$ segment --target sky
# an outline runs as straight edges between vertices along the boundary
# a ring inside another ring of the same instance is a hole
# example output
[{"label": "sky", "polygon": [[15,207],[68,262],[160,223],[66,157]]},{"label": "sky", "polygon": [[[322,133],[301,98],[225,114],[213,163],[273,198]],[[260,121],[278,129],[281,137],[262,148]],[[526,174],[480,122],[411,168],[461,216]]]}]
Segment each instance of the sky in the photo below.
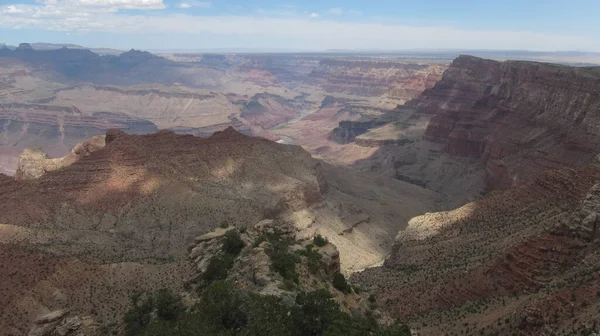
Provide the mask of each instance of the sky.
[{"label": "sky", "polygon": [[546,51],[569,50],[600,52],[600,0],[398,0],[305,0],[301,1],[247,0],[0,0],[0,41],[12,45],[24,42],[72,43],[92,47],[105,47],[127,50],[132,48],[147,50],[209,50],[214,49],[280,51],[319,51],[335,49],[364,50],[451,49],[533,50]]}]

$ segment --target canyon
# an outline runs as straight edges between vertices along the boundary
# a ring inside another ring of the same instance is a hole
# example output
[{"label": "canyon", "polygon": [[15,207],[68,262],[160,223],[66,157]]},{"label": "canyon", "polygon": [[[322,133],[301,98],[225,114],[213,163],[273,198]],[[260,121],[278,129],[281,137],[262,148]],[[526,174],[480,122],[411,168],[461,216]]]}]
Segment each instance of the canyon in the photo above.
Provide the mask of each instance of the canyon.
[{"label": "canyon", "polygon": [[181,289],[192,275],[187,248],[197,237],[216,229],[224,223],[232,227],[252,229],[259,222],[269,219],[288,225],[298,240],[310,239],[317,234],[324,236],[339,249],[339,267],[346,271],[357,270],[381,261],[391,250],[394,235],[416,214],[435,209],[436,193],[398,181],[354,172],[316,160],[300,147],[280,144],[261,138],[244,135],[230,127],[206,138],[178,134],[165,130],[147,135],[129,135],[119,129],[111,129],[105,135],[81,145],[57,167],[48,169],[50,159],[40,155],[28,155],[28,161],[19,166],[16,179],[1,175],[0,193],[1,253],[2,330],[10,330],[12,334],[26,334],[30,328],[30,318],[63,309],[92,325],[120,325],[120,319],[128,307],[130,297],[138,290]]},{"label": "canyon", "polygon": [[[166,58],[135,50],[115,55],[99,55],[85,49],[69,49],[35,50],[25,43],[15,50],[0,50],[0,123],[2,130],[0,149],[0,171],[10,175],[15,174],[18,153],[30,146],[39,146],[51,156],[59,157],[67,154],[73,146],[91,136],[103,134],[112,127],[139,134],[150,133],[161,129],[206,136],[231,125],[248,134],[258,135],[274,140],[300,138],[310,141],[312,136],[286,129],[288,122],[293,123],[320,109],[326,97],[331,97],[356,116],[361,115],[361,107],[373,105],[388,109],[417,96],[423,88],[433,85],[445,68],[444,64],[389,61],[372,58],[365,60],[352,58],[336,61],[336,56],[320,55],[309,56],[297,55],[171,55]],[[319,142],[325,142],[331,127],[339,122],[339,118],[329,118],[325,129],[319,129]]]},{"label": "canyon", "polygon": [[[270,241],[251,242],[281,232],[302,257],[296,267],[304,272],[312,249],[302,250],[319,236],[327,242],[320,250],[328,276],[341,272],[349,277],[352,290],[345,294],[331,289],[343,310],[351,312],[350,306],[384,320],[387,313],[421,335],[587,335],[598,331],[600,304],[600,214],[600,69],[589,66],[578,67],[528,61],[499,61],[463,55],[448,63],[430,60],[409,61],[386,56],[292,54],[169,54],[162,57],[138,51],[102,56],[80,49],[34,50],[24,46],[0,53],[0,164],[7,175],[0,173],[0,304],[0,329],[11,335],[48,335],[76,324],[73,332],[122,331],[122,316],[132,307],[129,298],[138,290],[152,292],[166,287],[187,298],[196,296],[195,281],[207,268],[208,260],[219,253],[215,239],[237,229],[247,246],[226,275],[241,287],[289,299],[292,288],[330,287],[329,280],[307,276],[296,285],[285,284],[268,266]],[[264,285],[254,288],[257,273]]]},{"label": "canyon", "polygon": [[359,170],[378,171],[385,175],[418,184],[446,195],[458,205],[483,193],[494,190],[502,190],[528,182],[546,170],[580,167],[593,161],[600,144],[599,121],[600,98],[598,94],[600,76],[596,67],[572,67],[543,63],[512,61],[499,62],[461,55],[446,70],[442,79],[415,99],[379,117],[342,122],[330,134],[336,142],[377,148],[370,158],[355,163]]}]

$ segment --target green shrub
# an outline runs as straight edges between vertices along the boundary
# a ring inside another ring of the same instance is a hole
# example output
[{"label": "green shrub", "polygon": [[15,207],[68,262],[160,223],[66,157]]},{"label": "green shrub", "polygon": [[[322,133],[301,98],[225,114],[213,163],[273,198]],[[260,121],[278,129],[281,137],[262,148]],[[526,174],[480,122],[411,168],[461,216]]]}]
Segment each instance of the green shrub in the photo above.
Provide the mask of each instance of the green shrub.
[{"label": "green shrub", "polygon": [[182,310],[182,308],[178,299],[170,290],[166,289],[160,289],[155,295],[155,299],[154,299],[157,311],[157,315],[160,319],[169,321],[176,319]]},{"label": "green shrub", "polygon": [[314,245],[319,246],[317,247],[322,247],[328,244],[328,240],[319,234],[315,236],[313,240]]},{"label": "green shrub", "polygon": [[252,245],[253,247],[257,247],[263,242],[267,241],[267,237],[264,235],[259,235],[254,241]]},{"label": "green shrub", "polygon": [[333,283],[334,288],[335,288],[344,293],[349,293],[350,289],[349,285],[348,285],[344,275],[338,272],[339,273],[334,274],[332,283]]},{"label": "green shrub", "polygon": [[237,256],[245,246],[244,242],[241,238],[239,232],[236,230],[230,230],[225,234],[222,245],[224,253],[231,254]]},{"label": "green shrub", "polygon": [[[281,298],[238,291],[231,282],[218,280],[209,285],[200,296],[199,302],[191,310],[179,313],[175,319],[166,321],[160,318],[147,322],[127,336],[187,336],[202,335],[225,336],[284,336],[361,336],[365,335],[384,336],[410,336],[410,330],[404,325],[395,325],[388,327],[381,327],[366,317],[348,315],[342,311],[327,290],[320,290],[298,294],[294,303],[285,303]],[[135,298],[138,312],[146,311],[148,318],[152,309],[142,308],[146,301],[139,302],[139,296]],[[155,298],[163,296],[166,302],[172,303],[171,295],[155,294]]]},{"label": "green shrub", "polygon": [[323,335],[329,324],[338,318],[341,313],[337,304],[333,299],[331,294],[325,288],[311,292],[305,293],[299,293],[296,298],[296,303],[300,308],[293,311],[292,316],[295,325],[306,335]]},{"label": "green shrub", "polygon": [[314,250],[313,249],[313,244],[308,244],[305,249],[299,253],[307,258],[307,264],[309,271],[313,274],[318,274],[320,271],[322,267],[322,255],[318,252]]},{"label": "green shrub", "polygon": [[271,255],[272,265],[272,269],[281,275],[284,279],[293,281],[297,284],[299,280],[296,270],[296,264],[299,260],[298,256],[292,253],[284,252],[279,252],[281,253]]},{"label": "green shrub", "polygon": [[269,246],[266,252],[271,260],[271,269],[281,275],[286,280],[291,280],[295,283],[298,283],[299,279],[296,270],[296,265],[299,261],[299,257],[295,254],[289,252],[289,246],[294,242],[292,238],[284,236],[282,231],[276,229],[272,232],[269,232],[257,238],[254,243],[256,246],[263,241],[269,241]]},{"label": "green shrub", "polygon": [[239,292],[236,291],[233,284],[228,281],[216,281],[209,286],[203,293],[201,299],[201,304],[197,307],[200,314],[206,316],[208,320],[215,324],[216,329],[223,329],[232,330],[242,328],[247,322],[247,317],[244,311],[242,311],[243,303],[243,299]]},{"label": "green shrub", "polygon": [[125,332],[127,336],[131,336],[136,335],[150,322],[150,315],[153,309],[154,304],[151,296],[147,296],[142,300],[143,293],[139,292],[132,296],[131,300],[132,308],[124,315]]},{"label": "green shrub", "polygon": [[233,265],[235,257],[229,253],[224,255],[217,255],[212,257],[207,267],[206,271],[202,274],[202,279],[209,283],[214,281],[226,279],[228,271]]},{"label": "green shrub", "polygon": [[182,311],[182,307],[177,297],[168,289],[161,289],[152,295],[139,293],[134,294],[131,299],[132,307],[125,315],[124,319],[125,325],[125,332],[127,336],[138,335],[151,321],[152,312],[156,312],[157,319],[164,321],[171,321],[176,319]]}]

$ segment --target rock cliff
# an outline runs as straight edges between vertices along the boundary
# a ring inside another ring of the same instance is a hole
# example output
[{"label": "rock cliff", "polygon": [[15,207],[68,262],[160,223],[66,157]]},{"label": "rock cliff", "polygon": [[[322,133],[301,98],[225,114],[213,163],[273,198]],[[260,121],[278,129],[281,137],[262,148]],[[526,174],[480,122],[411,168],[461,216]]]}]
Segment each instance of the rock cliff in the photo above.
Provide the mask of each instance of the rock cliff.
[{"label": "rock cliff", "polygon": [[480,158],[485,166],[488,186],[492,188],[505,188],[515,183],[525,182],[547,169],[577,166],[588,163],[592,160],[600,143],[600,73],[597,68],[580,68],[541,63],[512,61],[498,62],[467,56],[461,56],[455,60],[445,73],[441,81],[410,104],[420,112],[433,115],[423,136],[430,141],[445,143],[445,153],[458,156],[470,156]]},{"label": "rock cliff", "polygon": [[314,84],[318,85],[327,92],[345,93],[353,95],[366,96],[384,96],[392,104],[402,103],[417,96],[425,89],[430,87],[439,80],[446,66],[437,64],[424,64],[362,60],[324,59],[319,62],[319,66],[311,72],[310,77]]},{"label": "rock cliff", "polygon": [[[361,169],[376,170],[402,177],[408,181],[416,181],[455,200],[467,200],[485,190],[504,189],[530,181],[546,170],[568,167],[574,168],[591,163],[600,145],[600,72],[597,68],[575,67],[542,63],[515,61],[500,62],[461,55],[450,65],[439,82],[401,107],[405,114],[398,114],[398,120],[414,131],[407,137],[400,128],[395,134],[386,131],[387,138],[406,139],[405,143],[399,146],[397,142],[379,142],[382,146],[371,158],[358,164]],[[377,144],[377,139],[385,128],[381,127],[361,136],[362,143]]]},{"label": "rock cliff", "polygon": [[60,169],[72,164],[81,158],[88,156],[95,151],[99,150],[105,146],[105,136],[95,136],[82,143],[77,144],[67,156],[59,158],[49,158],[48,155],[39,148],[28,148],[23,151],[19,158],[18,167],[15,175],[15,179],[20,180],[35,179],[41,177],[47,172]]}]

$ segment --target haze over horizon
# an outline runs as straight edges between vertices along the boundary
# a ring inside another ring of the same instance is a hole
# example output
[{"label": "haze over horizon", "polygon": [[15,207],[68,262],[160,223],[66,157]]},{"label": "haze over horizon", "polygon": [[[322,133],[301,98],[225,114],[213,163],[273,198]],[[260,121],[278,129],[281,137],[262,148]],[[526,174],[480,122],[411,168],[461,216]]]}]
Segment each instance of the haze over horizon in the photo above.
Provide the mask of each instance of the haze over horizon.
[{"label": "haze over horizon", "polygon": [[73,43],[93,47],[104,47],[120,49],[173,50],[243,49],[269,50],[318,51],[337,49],[405,50],[410,49],[473,49],[554,51],[559,50],[600,51],[600,39],[597,35],[600,25],[594,16],[600,9],[600,2],[588,0],[570,1],[530,1],[526,3],[514,0],[480,3],[468,0],[453,1],[431,0],[415,2],[397,2],[327,1],[281,2],[266,0],[243,2],[239,0],[222,1],[174,0],[1,0],[0,5],[0,41],[14,45],[23,42]]}]

